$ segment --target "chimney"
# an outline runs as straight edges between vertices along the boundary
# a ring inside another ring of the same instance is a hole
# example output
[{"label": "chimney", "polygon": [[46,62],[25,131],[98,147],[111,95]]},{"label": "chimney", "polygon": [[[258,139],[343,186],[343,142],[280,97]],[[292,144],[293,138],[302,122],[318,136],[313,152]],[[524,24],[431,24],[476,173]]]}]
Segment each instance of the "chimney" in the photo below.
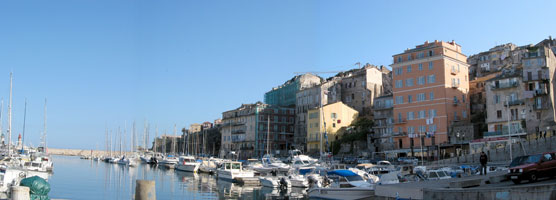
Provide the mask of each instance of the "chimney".
[{"label": "chimney", "polygon": [[425,44],[428,44],[430,42],[427,40],[426,39]]},{"label": "chimney", "polygon": [[436,43],[438,43],[438,40],[433,41]]},{"label": "chimney", "polygon": [[450,42],[454,45],[455,45],[455,41],[453,40]]}]

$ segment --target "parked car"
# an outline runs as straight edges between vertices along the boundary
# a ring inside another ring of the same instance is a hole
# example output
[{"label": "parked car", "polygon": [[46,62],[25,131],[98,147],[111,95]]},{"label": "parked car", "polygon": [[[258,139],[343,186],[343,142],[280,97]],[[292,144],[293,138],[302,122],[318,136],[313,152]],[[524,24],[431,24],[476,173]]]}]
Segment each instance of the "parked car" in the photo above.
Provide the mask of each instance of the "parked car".
[{"label": "parked car", "polygon": [[522,180],[529,180],[529,182],[533,182],[537,181],[541,177],[548,177],[556,175],[556,152],[548,152],[550,153],[537,154],[517,157],[513,159],[510,165],[507,176],[511,180],[516,184],[520,184]]}]

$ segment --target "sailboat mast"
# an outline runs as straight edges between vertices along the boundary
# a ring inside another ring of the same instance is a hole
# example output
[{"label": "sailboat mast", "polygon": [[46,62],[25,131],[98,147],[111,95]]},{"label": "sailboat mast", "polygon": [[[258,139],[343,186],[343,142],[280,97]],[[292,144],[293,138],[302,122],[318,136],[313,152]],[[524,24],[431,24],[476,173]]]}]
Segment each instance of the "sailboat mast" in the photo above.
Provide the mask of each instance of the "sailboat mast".
[{"label": "sailboat mast", "polygon": [[44,124],[43,141],[43,146],[44,150],[43,151],[47,152],[47,138],[46,140],[47,134],[47,98],[45,98],[44,111]]},{"label": "sailboat mast", "polygon": [[174,138],[172,138],[172,152],[173,154],[176,153],[176,139],[175,141],[177,134],[176,124],[174,124]]},{"label": "sailboat mast", "polygon": [[21,151],[23,154],[24,146],[25,133],[26,117],[26,110],[27,100],[25,97],[24,112],[23,128],[23,133],[21,147]]},{"label": "sailboat mast", "polygon": [[270,152],[269,154],[270,150],[270,114],[268,114],[267,119],[267,154],[270,155]]},{"label": "sailboat mast", "polygon": [[154,144],[154,148],[153,148],[156,153],[157,151],[157,144],[158,130],[157,125],[155,125],[155,133]]},{"label": "sailboat mast", "polygon": [[9,96],[8,115],[8,144],[7,142],[8,148],[8,156],[11,156],[11,152],[10,147],[11,143],[12,127],[12,93],[13,83],[12,72],[10,72],[10,91]]},{"label": "sailboat mast", "polygon": [[3,97],[0,101],[0,134],[2,137],[2,146],[4,142],[4,140],[3,135],[4,137],[3,128]]},{"label": "sailboat mast", "polygon": [[132,128],[131,141],[131,152],[135,152],[135,138],[136,124],[134,120]]}]

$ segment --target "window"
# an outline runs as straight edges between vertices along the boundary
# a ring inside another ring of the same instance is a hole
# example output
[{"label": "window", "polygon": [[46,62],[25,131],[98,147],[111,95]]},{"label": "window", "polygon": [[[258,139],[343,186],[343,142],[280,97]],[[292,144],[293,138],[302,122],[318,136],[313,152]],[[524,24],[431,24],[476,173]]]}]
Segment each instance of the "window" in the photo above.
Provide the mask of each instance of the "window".
[{"label": "window", "polygon": [[462,111],[462,116],[464,119],[467,118],[467,114],[466,111]]},{"label": "window", "polygon": [[407,128],[407,132],[410,133],[414,133],[415,131],[414,132],[414,127],[410,126],[408,127]]},{"label": "window", "polygon": [[435,109],[431,109],[430,111],[429,109],[429,117],[432,118],[436,117],[436,110]]},{"label": "window", "polygon": [[[402,122],[403,121],[402,117],[402,114],[400,113],[398,113],[398,122]],[[402,130],[398,131],[401,132],[401,131]],[[399,128],[400,128],[400,127],[399,126]]]},{"label": "window", "polygon": [[402,57],[400,55],[398,58],[398,62],[402,62]]},{"label": "window", "polygon": [[396,96],[396,104],[403,104],[403,96]]},{"label": "window", "polygon": [[542,119],[541,118],[541,112],[537,112],[536,115],[538,120]]},{"label": "window", "polygon": [[410,120],[414,120],[414,112],[408,112],[407,115],[407,119]]},{"label": "window", "polygon": [[336,123],[332,123],[332,127],[336,128],[334,127],[336,127]]},{"label": "window", "polygon": [[428,66],[429,70],[433,70],[433,63],[434,62],[430,61]]},{"label": "window", "polygon": [[419,132],[423,133],[426,132],[426,126],[419,126]]},{"label": "window", "polygon": [[424,85],[425,83],[425,77],[424,76],[420,76],[419,78],[418,76],[417,83],[419,85]]},{"label": "window", "polygon": [[425,94],[424,93],[420,93],[416,95],[416,101],[418,102],[426,100],[425,99]]},{"label": "window", "polygon": [[494,99],[492,100],[494,100],[494,104],[496,104],[500,103],[500,96],[498,95],[494,95]]},{"label": "window", "polygon": [[434,125],[429,125],[429,131],[431,132],[435,132],[437,130],[437,126],[433,124]]},{"label": "window", "polygon": [[410,95],[408,95],[408,103],[412,103],[412,96]]},{"label": "window", "polygon": [[457,111],[454,111],[454,119],[457,120],[458,118]]},{"label": "window", "polygon": [[462,96],[462,101],[464,104],[466,100],[466,96],[464,93]]},{"label": "window", "polygon": [[407,71],[409,74],[412,70],[412,69],[411,65],[408,65],[407,68],[406,72]]},{"label": "window", "polygon": [[426,114],[425,110],[422,110],[418,112],[418,115],[419,119],[423,119],[426,118]]},{"label": "window", "polygon": [[429,95],[429,100],[434,100],[434,92],[430,92]]},{"label": "window", "polygon": [[427,78],[428,80],[426,81],[430,84],[431,83],[435,83],[435,75],[434,74],[432,75],[428,75]]},{"label": "window", "polygon": [[502,114],[501,110],[497,110],[497,117],[498,119],[502,118]]},{"label": "window", "polygon": [[420,52],[417,54],[417,58],[424,58],[424,52]]},{"label": "window", "polygon": [[433,56],[433,52],[434,51],[430,50],[429,49],[428,56]]},{"label": "window", "polygon": [[395,75],[402,75],[403,71],[403,68],[401,67],[397,68],[395,70]]},{"label": "window", "polygon": [[412,60],[412,58],[411,54],[408,54],[407,58],[408,62],[410,60]]},{"label": "window", "polygon": [[419,63],[418,66],[419,71],[422,71],[423,70],[423,66],[422,63]]},{"label": "window", "polygon": [[395,83],[396,88],[402,88],[403,86],[403,81],[401,80],[396,80],[396,85]]},{"label": "window", "polygon": [[331,117],[332,119],[336,119],[337,117],[337,113],[331,113]]},{"label": "window", "polygon": [[406,87],[409,87],[413,86],[413,78],[410,78],[406,79]]}]

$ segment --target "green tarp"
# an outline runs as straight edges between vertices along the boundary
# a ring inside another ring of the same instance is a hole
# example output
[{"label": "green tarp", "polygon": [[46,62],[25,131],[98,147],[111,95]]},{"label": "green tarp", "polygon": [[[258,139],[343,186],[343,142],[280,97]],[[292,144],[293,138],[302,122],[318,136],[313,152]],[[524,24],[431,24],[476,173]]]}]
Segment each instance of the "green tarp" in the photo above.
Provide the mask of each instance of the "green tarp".
[{"label": "green tarp", "polygon": [[25,186],[30,188],[30,199],[33,200],[49,200],[48,194],[50,191],[50,186],[48,182],[44,179],[38,176],[34,176],[32,177],[26,178],[22,180],[21,179],[20,186]]}]

